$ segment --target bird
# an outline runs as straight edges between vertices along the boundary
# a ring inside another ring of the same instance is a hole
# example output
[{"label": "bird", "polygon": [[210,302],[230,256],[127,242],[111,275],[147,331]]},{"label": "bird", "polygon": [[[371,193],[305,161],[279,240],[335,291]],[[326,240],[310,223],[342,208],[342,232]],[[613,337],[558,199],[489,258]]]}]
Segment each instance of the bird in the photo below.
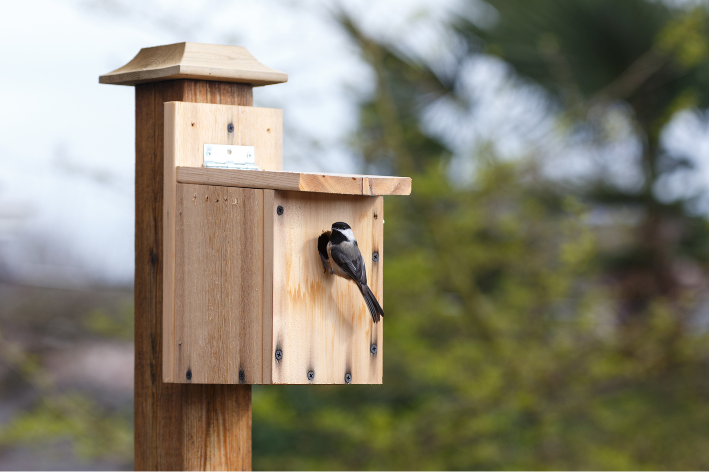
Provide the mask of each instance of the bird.
[{"label": "bird", "polygon": [[318,251],[324,268],[324,272],[339,276],[355,282],[361,293],[374,323],[377,323],[384,314],[383,310],[371,290],[368,286],[365,265],[352,229],[346,222],[334,222],[330,231],[326,231],[318,237]]}]

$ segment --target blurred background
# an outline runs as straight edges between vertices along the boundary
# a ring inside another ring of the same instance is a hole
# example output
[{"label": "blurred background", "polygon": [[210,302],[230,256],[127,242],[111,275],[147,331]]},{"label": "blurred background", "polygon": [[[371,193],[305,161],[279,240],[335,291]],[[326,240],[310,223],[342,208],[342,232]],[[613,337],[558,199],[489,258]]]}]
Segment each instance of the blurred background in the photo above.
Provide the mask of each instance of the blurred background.
[{"label": "blurred background", "polygon": [[255,105],[284,108],[286,170],[374,173],[413,176],[412,196],[386,198],[386,357],[383,387],[253,387],[253,469],[709,469],[709,19],[709,3],[698,0],[366,0],[332,2],[313,0],[210,1],[47,0],[4,3],[0,26],[0,469],[132,469],[134,134],[134,88],[98,85],[98,76],[125,64],[143,47],[186,41],[242,45],[266,65],[291,74],[287,84],[254,89]]}]

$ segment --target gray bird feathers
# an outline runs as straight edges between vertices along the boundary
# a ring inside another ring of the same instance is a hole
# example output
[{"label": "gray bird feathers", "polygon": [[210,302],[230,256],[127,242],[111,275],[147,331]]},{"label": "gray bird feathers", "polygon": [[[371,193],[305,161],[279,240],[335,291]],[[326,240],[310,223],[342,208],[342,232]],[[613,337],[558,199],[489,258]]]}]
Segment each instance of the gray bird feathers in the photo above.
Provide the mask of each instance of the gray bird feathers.
[{"label": "gray bird feathers", "polygon": [[366,270],[363,259],[353,232],[347,223],[337,222],[332,225],[332,230],[321,234],[318,240],[318,250],[325,272],[351,280],[355,282],[363,296],[366,305],[372,317],[374,323],[377,323],[384,314],[383,310],[367,284]]}]

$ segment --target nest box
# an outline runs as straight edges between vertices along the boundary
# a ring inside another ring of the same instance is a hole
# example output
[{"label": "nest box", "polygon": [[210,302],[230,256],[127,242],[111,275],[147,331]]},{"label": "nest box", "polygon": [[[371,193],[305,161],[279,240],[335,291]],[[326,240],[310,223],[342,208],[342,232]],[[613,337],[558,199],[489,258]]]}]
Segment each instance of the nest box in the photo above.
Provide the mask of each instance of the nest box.
[{"label": "nest box", "polygon": [[351,225],[366,265],[368,284],[386,312],[383,297],[383,195],[409,195],[412,184],[410,178],[354,175],[314,174],[282,171],[282,110],[168,101],[165,106],[164,206],[163,381],[177,383],[244,384],[373,384],[382,383],[383,321],[374,325],[356,284],[324,272],[317,250],[317,238],[335,222],[344,221]]}]

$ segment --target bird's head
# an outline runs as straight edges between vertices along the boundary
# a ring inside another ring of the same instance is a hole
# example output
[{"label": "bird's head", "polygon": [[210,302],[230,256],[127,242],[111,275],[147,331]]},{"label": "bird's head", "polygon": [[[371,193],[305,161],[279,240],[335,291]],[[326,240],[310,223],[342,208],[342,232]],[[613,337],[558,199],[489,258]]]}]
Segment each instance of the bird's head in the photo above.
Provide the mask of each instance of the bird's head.
[{"label": "bird's head", "polygon": [[[356,240],[353,232],[348,224],[343,222],[337,222],[332,225],[332,229],[333,235],[336,233],[340,234],[344,239],[351,242],[355,242]],[[331,239],[333,243],[338,243],[343,240],[338,237],[334,237],[334,240]]]}]

